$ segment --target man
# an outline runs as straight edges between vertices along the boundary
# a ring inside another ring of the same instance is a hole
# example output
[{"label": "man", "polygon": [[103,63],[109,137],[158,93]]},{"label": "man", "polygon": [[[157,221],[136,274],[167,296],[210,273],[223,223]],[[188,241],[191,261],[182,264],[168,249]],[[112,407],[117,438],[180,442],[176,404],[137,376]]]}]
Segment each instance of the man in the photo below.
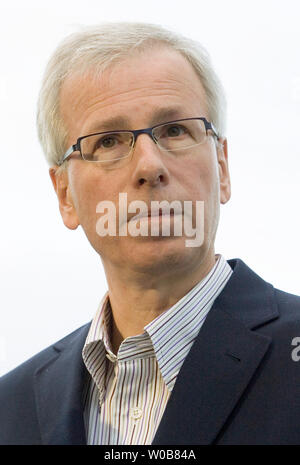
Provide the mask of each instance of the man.
[{"label": "man", "polygon": [[[213,249],[221,205],[230,199],[230,190],[223,90],[204,50],[193,42],[154,25],[117,23],[87,29],[66,39],[50,60],[40,94],[38,120],[40,138],[50,166],[49,171],[65,227],[75,230],[80,224],[90,243],[101,258],[109,286],[92,321],[1,378],[1,444],[300,444],[299,366],[294,339],[300,335],[300,298],[277,290],[260,278],[239,259],[227,261]],[[152,210],[153,205],[164,201],[173,208]],[[202,240],[191,245],[191,231]],[[170,223],[169,233],[163,224],[167,218]],[[175,227],[188,225],[175,235]],[[130,205],[124,213],[124,199]]]}]

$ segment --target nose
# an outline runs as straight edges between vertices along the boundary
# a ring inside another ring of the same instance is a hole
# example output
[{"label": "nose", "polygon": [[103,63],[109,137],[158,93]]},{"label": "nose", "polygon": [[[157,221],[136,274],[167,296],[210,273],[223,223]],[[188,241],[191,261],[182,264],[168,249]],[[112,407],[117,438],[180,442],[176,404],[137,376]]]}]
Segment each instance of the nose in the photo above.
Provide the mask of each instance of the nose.
[{"label": "nose", "polygon": [[136,186],[146,185],[153,187],[168,184],[170,176],[164,160],[164,155],[160,150],[151,134],[147,132],[145,135],[141,133],[137,135],[135,142],[133,157],[132,161],[134,166],[133,179]]}]

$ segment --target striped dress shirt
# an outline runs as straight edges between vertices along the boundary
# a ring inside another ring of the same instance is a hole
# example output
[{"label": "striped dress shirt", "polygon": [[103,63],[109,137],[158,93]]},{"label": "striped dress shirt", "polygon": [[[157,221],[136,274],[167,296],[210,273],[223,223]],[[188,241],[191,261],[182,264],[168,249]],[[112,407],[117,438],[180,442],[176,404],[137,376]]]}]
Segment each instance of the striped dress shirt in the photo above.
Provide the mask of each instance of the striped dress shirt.
[{"label": "striped dress shirt", "polygon": [[174,305],[145,326],[143,334],[126,338],[121,344],[116,355],[112,352],[108,334],[112,317],[108,293],[104,297],[92,322],[82,353],[84,363],[91,376],[84,397],[84,417],[88,444],[133,445],[151,444],[160,422],[181,367],[213,304],[231,276],[232,270],[224,258],[218,254],[215,265],[205,278],[201,281]]}]

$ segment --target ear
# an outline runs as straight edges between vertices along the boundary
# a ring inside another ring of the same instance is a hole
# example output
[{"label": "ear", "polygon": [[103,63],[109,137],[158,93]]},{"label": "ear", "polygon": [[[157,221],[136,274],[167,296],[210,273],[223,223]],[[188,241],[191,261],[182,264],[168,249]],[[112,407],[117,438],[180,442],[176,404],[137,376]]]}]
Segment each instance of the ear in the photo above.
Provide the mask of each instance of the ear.
[{"label": "ear", "polygon": [[61,170],[59,166],[56,165],[49,168],[49,173],[53,186],[58,198],[59,204],[59,209],[64,223],[66,227],[73,230],[77,228],[80,223],[78,218],[74,204],[71,196],[67,170]]},{"label": "ear", "polygon": [[220,197],[220,204],[224,204],[228,202],[231,196],[231,187],[229,171],[228,164],[228,147],[226,138],[222,138],[218,141],[217,150],[217,154],[219,173]]}]

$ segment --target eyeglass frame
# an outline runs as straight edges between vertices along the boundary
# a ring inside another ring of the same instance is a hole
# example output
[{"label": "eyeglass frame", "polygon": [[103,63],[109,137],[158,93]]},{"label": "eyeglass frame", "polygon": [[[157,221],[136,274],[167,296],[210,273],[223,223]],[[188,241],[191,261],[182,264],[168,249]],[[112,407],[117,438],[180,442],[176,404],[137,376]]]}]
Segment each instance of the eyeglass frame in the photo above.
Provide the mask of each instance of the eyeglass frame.
[{"label": "eyeglass frame", "polygon": [[[178,119],[155,125],[155,126],[142,129],[134,130],[121,130],[107,131],[94,133],[79,137],[76,143],[69,147],[69,148],[65,153],[60,161],[57,162],[60,167],[66,159],[75,151],[79,151],[81,158],[85,161],[93,163],[101,163],[101,161],[95,161],[87,160],[83,157],[81,149],[81,140],[93,136],[105,134],[126,133],[132,133],[133,137],[133,143],[128,155],[129,157],[135,146],[137,138],[141,134],[148,134],[156,145],[158,143],[153,134],[153,130],[158,127],[161,126],[181,121],[198,120],[202,120],[205,126],[206,136],[208,135],[208,130],[211,130],[218,141],[220,137],[219,137],[213,124],[207,121],[206,117],[192,117],[190,118]],[[163,149],[162,150],[169,151],[171,150]]]}]

